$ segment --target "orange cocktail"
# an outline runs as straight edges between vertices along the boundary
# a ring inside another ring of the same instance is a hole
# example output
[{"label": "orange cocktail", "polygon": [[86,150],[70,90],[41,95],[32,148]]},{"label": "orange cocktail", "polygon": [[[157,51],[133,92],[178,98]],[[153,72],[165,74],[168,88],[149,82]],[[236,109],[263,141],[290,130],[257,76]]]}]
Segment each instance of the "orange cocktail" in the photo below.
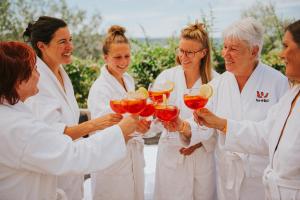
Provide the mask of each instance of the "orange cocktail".
[{"label": "orange cocktail", "polygon": [[123,114],[127,112],[126,111],[123,106],[122,104],[122,100],[110,100],[110,106],[113,111],[119,114]]},{"label": "orange cocktail", "polygon": [[155,110],[153,103],[147,103],[143,111],[139,113],[141,114],[138,114],[142,117],[148,117],[154,114]]},{"label": "orange cocktail", "polygon": [[[211,86],[208,84],[203,84],[198,88],[186,89],[184,94],[183,97],[184,102],[187,107],[191,109],[196,110],[203,108],[207,103],[209,98],[212,96],[213,90],[212,86]],[[206,128],[201,125],[200,127],[198,123],[198,129],[206,130],[208,128]]]},{"label": "orange cocktail", "polygon": [[163,83],[158,83],[156,84],[150,83],[148,89],[148,93],[151,100],[156,103],[160,103],[163,102],[163,94],[168,99],[170,95],[174,88],[174,83],[170,81],[167,81]]},{"label": "orange cocktail", "polygon": [[159,118],[161,120],[167,122],[174,120],[178,116],[179,112],[179,110],[176,106],[170,105],[164,105],[160,104],[162,105],[156,105],[155,108],[155,116]]},{"label": "orange cocktail", "polygon": [[191,109],[196,110],[204,107],[208,101],[208,99],[200,96],[198,95],[193,95],[185,94],[184,97],[184,101],[185,105]]},{"label": "orange cocktail", "polygon": [[167,91],[148,91],[150,99],[154,102],[159,102],[160,104],[163,100],[163,96],[165,93],[167,99],[170,95],[170,91],[166,90]]},{"label": "orange cocktail", "polygon": [[132,114],[138,114],[145,108],[146,104],[146,99],[136,99],[126,98],[122,100],[122,105],[124,109],[128,112]]}]

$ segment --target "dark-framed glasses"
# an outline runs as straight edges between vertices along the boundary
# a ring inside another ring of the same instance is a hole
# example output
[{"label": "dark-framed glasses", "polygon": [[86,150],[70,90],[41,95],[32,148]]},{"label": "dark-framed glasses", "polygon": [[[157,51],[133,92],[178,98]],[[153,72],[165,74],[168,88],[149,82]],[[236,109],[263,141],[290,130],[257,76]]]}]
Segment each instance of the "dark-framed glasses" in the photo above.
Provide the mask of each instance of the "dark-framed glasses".
[{"label": "dark-framed glasses", "polygon": [[197,51],[187,51],[182,49],[178,47],[175,51],[178,56],[182,56],[184,55],[189,58],[193,58],[194,57],[196,53],[201,52],[204,48]]}]

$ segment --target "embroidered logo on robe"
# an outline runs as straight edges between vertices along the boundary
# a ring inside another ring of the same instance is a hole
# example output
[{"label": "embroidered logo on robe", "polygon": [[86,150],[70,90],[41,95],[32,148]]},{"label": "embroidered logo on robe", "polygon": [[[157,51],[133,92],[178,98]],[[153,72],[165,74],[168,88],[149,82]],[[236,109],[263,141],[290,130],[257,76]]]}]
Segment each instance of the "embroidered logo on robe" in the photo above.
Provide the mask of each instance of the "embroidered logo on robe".
[{"label": "embroidered logo on robe", "polygon": [[257,95],[256,100],[258,102],[269,102],[269,93],[268,92],[258,91],[257,90],[256,95]]}]

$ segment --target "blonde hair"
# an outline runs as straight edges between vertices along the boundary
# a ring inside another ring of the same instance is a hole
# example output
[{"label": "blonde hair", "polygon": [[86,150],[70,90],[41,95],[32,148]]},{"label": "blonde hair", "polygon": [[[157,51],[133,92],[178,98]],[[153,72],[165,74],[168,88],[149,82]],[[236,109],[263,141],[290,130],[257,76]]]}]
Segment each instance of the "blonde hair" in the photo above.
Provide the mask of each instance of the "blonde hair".
[{"label": "blonde hair", "polygon": [[124,43],[129,44],[129,42],[126,36],[125,35],[126,30],[125,28],[118,25],[114,25],[110,27],[104,40],[102,50],[105,55],[107,55],[109,52],[111,44],[116,43]]},{"label": "blonde hair", "polygon": [[[198,42],[200,43],[202,47],[200,48],[205,49],[207,49],[206,55],[201,59],[200,66],[200,76],[203,84],[207,83],[212,79],[212,75],[210,47],[209,37],[207,32],[205,29],[205,25],[197,21],[193,24],[189,25],[185,28],[181,30],[181,33],[180,38],[189,40],[193,40]],[[176,62],[181,65],[178,55],[176,55]]]}]

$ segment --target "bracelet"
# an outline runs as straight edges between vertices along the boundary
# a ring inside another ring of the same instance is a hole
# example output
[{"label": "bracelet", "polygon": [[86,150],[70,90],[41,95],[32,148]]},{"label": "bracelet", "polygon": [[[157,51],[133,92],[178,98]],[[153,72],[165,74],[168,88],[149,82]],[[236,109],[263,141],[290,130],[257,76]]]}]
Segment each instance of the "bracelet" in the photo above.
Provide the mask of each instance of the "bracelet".
[{"label": "bracelet", "polygon": [[183,120],[183,124],[181,129],[179,130],[178,131],[178,132],[183,133],[186,127],[187,127],[187,123],[184,121]]}]

